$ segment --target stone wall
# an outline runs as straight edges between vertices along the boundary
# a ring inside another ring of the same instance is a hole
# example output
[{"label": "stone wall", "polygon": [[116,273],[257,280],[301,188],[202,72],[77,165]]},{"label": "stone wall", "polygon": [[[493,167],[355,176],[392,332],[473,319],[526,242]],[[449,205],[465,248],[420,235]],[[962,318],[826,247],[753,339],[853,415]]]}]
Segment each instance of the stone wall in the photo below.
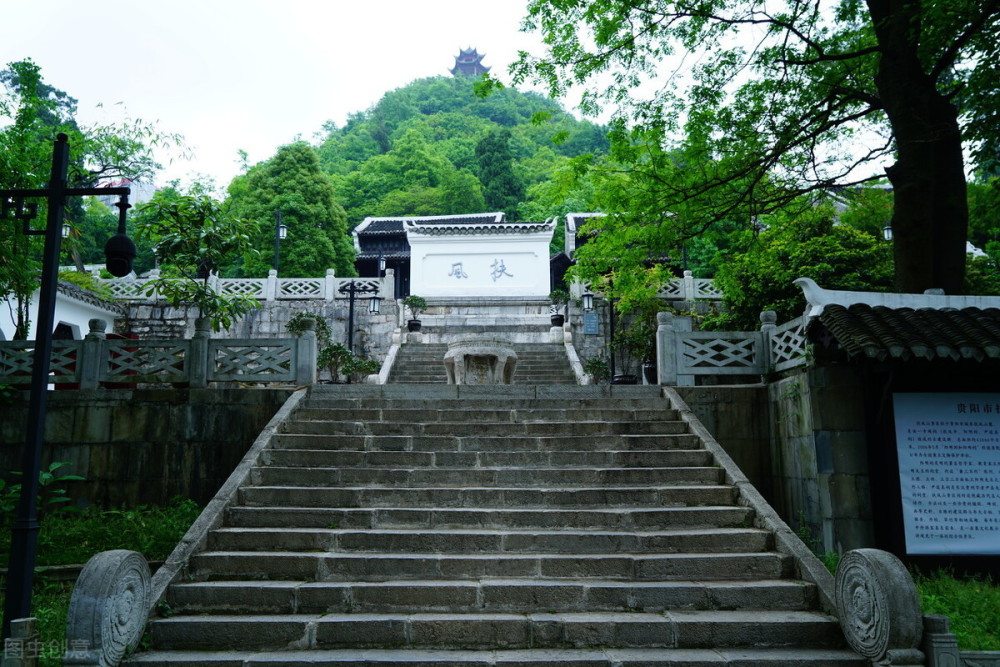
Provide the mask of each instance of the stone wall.
[{"label": "stone wall", "polygon": [[[239,389],[89,390],[49,392],[43,461],[45,467],[57,460],[71,463],[59,472],[84,476],[85,481],[69,483],[70,494],[81,505],[110,507],[165,503],[174,496],[189,497],[204,505],[209,500],[233,470],[266,423],[291,394],[291,389]],[[4,406],[0,434],[0,471],[20,470],[29,392],[22,392],[23,404]]]},{"label": "stone wall", "polygon": [[770,430],[767,386],[761,384],[673,387],[694,413],[761,493],[770,503],[774,504],[771,461],[769,448]]},{"label": "stone wall", "polygon": [[773,425],[770,452],[774,479],[773,502],[777,510],[793,527],[809,533],[814,541],[814,548],[842,553],[855,548],[869,547],[875,545],[872,524],[871,497],[862,386],[855,369],[845,366],[826,366],[810,369],[770,384],[768,390]]},{"label": "stone wall", "polygon": [[[300,312],[312,313],[326,320],[333,332],[333,341],[346,344],[349,303],[346,299],[338,299],[332,302],[319,300],[288,300],[262,302],[261,307],[250,312],[228,330],[212,334],[217,338],[260,338],[289,336],[284,326],[292,316]],[[128,318],[120,323],[117,333],[137,335],[140,339],[155,338],[190,338],[194,332],[194,317],[198,314],[194,308],[175,308],[162,303],[130,303]],[[355,302],[354,325],[354,343],[356,354],[383,361],[391,343],[392,333],[398,326],[399,307],[396,301],[389,299],[382,300],[380,314],[369,314],[367,297],[358,297]]]}]

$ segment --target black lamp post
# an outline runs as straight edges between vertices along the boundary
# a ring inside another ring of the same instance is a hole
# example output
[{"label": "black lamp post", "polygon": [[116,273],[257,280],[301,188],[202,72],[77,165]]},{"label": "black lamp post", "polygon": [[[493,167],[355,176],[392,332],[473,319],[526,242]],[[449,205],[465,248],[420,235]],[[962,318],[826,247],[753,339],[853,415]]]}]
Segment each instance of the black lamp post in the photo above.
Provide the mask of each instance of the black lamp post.
[{"label": "black lamp post", "polygon": [[280,252],[280,241],[287,237],[287,226],[283,224],[282,216],[280,211],[276,211],[275,235],[274,246],[274,261],[273,263],[276,274],[279,268]]},{"label": "black lamp post", "polygon": [[[119,223],[117,233],[109,239],[105,247],[108,271],[119,278],[131,272],[136,250],[134,244],[125,233],[125,217],[130,189],[126,187],[108,188],[67,188],[69,147],[67,134],[59,133],[54,145],[50,178],[47,188],[0,190],[0,218],[12,213],[14,218],[22,222],[22,232],[27,235],[44,235],[41,281],[37,312],[36,338],[33,358],[27,428],[22,461],[22,485],[12,535],[2,633],[3,637],[9,637],[11,621],[30,616],[33,578],[39,528],[37,513],[38,476],[41,465],[47,391],[58,277],[58,261],[63,230],[63,216],[67,196],[119,195]],[[31,229],[29,224],[37,214],[38,204],[24,202],[29,198],[47,198],[47,222],[44,230]]]}]

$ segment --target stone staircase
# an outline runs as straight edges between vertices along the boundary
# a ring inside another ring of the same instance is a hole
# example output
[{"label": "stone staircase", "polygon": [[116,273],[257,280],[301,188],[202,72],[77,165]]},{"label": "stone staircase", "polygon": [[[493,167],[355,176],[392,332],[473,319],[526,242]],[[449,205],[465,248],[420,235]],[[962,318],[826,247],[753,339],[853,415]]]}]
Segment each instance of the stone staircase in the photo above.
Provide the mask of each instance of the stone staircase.
[{"label": "stone staircase", "polygon": [[514,387],[317,386],[267,447],[202,551],[190,558],[187,574],[168,588],[169,615],[150,622],[151,650],[131,657],[130,665],[345,665],[649,667],[847,667],[867,664],[845,648],[836,620],[819,610],[817,586],[794,577],[796,564],[741,497],[707,447],[653,387]]},{"label": "stone staircase", "polygon": [[[569,364],[565,348],[562,344],[548,343],[516,343],[511,345],[519,357],[514,378],[514,385],[535,385],[552,384],[571,385],[576,384],[576,378]],[[448,348],[447,343],[407,343],[401,346],[389,379],[391,384],[406,383],[447,383],[443,360]]]}]

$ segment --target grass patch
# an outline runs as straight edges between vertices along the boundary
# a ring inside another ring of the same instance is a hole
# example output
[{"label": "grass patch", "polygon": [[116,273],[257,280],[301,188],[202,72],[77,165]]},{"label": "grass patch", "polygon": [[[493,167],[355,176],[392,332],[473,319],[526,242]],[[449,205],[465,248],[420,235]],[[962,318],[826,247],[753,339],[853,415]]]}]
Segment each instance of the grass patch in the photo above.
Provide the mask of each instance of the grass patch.
[{"label": "grass patch", "polygon": [[[43,517],[38,539],[37,565],[84,564],[93,554],[112,549],[130,549],[141,553],[149,560],[164,560],[202,510],[192,500],[176,499],[168,507],[142,506],[133,509],[117,510],[100,510],[92,508],[81,512],[62,512]],[[0,535],[0,566],[6,566],[10,547],[9,528]]]},{"label": "grass patch", "polygon": [[923,613],[945,615],[951,617],[951,631],[956,635],[961,651],[987,651],[1000,650],[1000,586],[989,577],[977,576],[956,577],[950,572],[940,570],[929,576],[915,574],[915,580],[920,597]]},{"label": "grass patch", "polygon": [[[81,512],[63,512],[43,517],[39,534],[37,566],[33,590],[33,615],[38,618],[41,641],[39,658],[41,667],[55,667],[62,664],[62,655],[66,648],[65,632],[67,610],[75,581],[60,581],[45,576],[43,567],[48,566],[85,563],[93,554],[112,549],[130,549],[141,553],[149,560],[164,560],[200,513],[201,509],[191,500],[175,499],[168,507],[146,506],[125,510],[105,510],[91,509]],[[10,526],[7,522],[0,535],[0,562],[6,567],[10,544]],[[0,609],[4,600],[4,590],[0,588]]]}]

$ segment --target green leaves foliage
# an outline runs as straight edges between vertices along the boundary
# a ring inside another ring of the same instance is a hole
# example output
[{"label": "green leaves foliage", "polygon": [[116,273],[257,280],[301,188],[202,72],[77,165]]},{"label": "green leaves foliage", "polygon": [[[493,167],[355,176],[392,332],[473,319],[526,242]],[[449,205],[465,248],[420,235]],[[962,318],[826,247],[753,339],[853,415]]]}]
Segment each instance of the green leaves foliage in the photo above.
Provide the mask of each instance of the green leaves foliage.
[{"label": "green leaves foliage", "polygon": [[250,243],[256,228],[255,223],[234,217],[225,211],[220,203],[205,194],[182,195],[174,193],[162,196],[158,193],[153,199],[140,207],[143,217],[137,231],[140,238],[155,247],[157,256],[163,263],[164,276],[146,284],[148,295],[156,293],[173,305],[190,304],[198,307],[200,316],[210,318],[214,331],[230,327],[237,319],[259,305],[254,299],[241,295],[221,295],[208,280],[236,256],[253,253]]},{"label": "green leaves foliage", "polygon": [[772,216],[766,219],[767,228],[755,236],[746,231],[740,240],[745,249],[732,255],[721,263],[715,279],[724,294],[725,312],[707,319],[702,328],[756,330],[760,327],[759,313],[764,310],[776,310],[779,324],[803,314],[805,303],[800,290],[791,282],[800,277],[811,278],[824,288],[861,291],[887,291],[892,287],[892,262],[890,245],[879,237],[846,225],[833,225],[833,207],[806,205],[794,213]]},{"label": "green leaves foliage", "polygon": [[[715,222],[741,216],[744,221],[781,210],[801,195],[864,182],[881,175],[869,165],[898,162],[888,173],[896,192],[893,214],[897,240],[897,287],[916,292],[933,285],[960,290],[965,238],[964,182],[960,143],[965,140],[982,168],[999,154],[997,136],[1000,3],[974,1],[894,3],[886,0],[824,2],[715,0],[532,0],[525,26],[542,34],[546,47],[542,54],[523,54],[513,69],[515,83],[530,79],[543,82],[554,96],[576,83],[588,86],[583,108],[596,113],[606,104],[615,113],[612,157],[625,170],[637,172],[651,187],[633,222],[640,225],[669,210],[673,217],[669,224],[657,225],[656,235],[671,227],[676,240],[700,234]],[[625,215],[635,202],[624,198],[604,212]],[[957,120],[952,102],[962,105]]]},{"label": "green leaves foliage", "polygon": [[280,242],[280,271],[282,275],[302,277],[322,277],[330,267],[340,276],[356,275],[353,267],[354,249],[348,233],[345,211],[337,201],[334,188],[328,176],[322,172],[315,150],[305,142],[297,142],[279,148],[272,158],[251,168],[247,174],[238,177],[230,184],[227,204],[232,214],[253,222],[255,231],[251,234],[251,245],[256,252],[244,256],[242,274],[252,277],[263,277],[272,268],[276,215],[279,211],[288,230],[287,238]]},{"label": "green leaves foliage", "polygon": [[[543,219],[560,213],[545,204],[529,205],[531,198],[519,189],[546,181],[552,169],[574,155],[607,151],[606,129],[588,122],[580,122],[564,112],[558,104],[538,94],[499,88],[483,98],[472,93],[476,82],[466,77],[421,79],[385,95],[372,109],[352,116],[343,128],[327,126],[328,135],[317,150],[323,170],[330,174],[352,228],[366,216],[437,215],[503,210],[513,219]],[[485,159],[478,143],[506,135],[506,152]],[[491,164],[484,173],[484,159]]]}]

